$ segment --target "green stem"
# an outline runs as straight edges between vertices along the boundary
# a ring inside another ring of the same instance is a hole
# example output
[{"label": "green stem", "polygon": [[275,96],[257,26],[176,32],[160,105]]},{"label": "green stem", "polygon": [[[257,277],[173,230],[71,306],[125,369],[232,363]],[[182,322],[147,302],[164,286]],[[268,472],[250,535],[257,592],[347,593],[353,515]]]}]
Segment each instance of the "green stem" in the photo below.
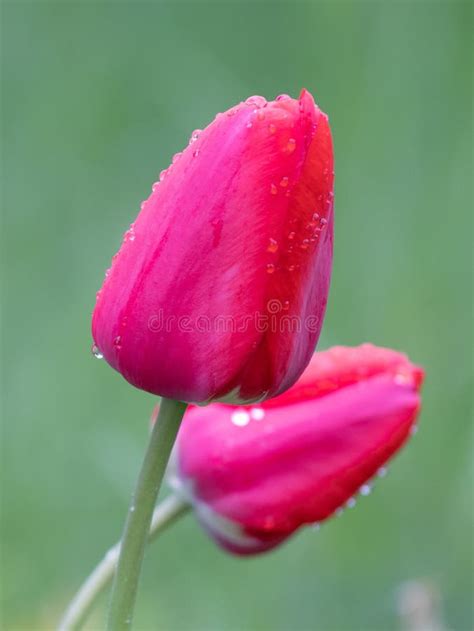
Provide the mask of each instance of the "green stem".
[{"label": "green stem", "polygon": [[165,470],[186,407],[185,403],[162,398],[158,418],[153,428],[134,494],[131,502],[126,521],[117,568],[115,575],[107,625],[107,631],[126,631],[130,629],[145,546],[154,507]]},{"label": "green stem", "polygon": [[[103,559],[95,568],[82,585],[70,603],[56,631],[76,631],[80,629],[101,593],[107,588],[113,578],[120,551],[120,541],[106,553]],[[154,510],[148,538],[148,544],[152,541],[164,530],[190,509],[190,505],[177,495],[169,495]]]}]

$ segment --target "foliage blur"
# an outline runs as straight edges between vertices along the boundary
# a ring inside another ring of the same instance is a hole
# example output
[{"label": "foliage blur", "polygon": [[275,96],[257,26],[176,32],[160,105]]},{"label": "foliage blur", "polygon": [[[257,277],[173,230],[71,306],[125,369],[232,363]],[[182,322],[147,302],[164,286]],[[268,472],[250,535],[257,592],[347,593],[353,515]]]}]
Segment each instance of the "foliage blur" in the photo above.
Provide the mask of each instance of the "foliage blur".
[{"label": "foliage blur", "polygon": [[[4,329],[2,513],[3,558],[2,565],[3,628],[9,630],[51,630],[75,589],[121,531],[126,508],[145,445],[154,398],[131,387],[109,367],[91,356],[90,313],[106,267],[159,172],[186,143],[192,129],[205,126],[219,112],[252,94],[298,93],[303,85],[312,91],[319,105],[330,115],[336,146],[336,253],[329,308],[320,347],[369,341],[404,350],[427,371],[420,431],[369,496],[316,533],[308,529],[268,556],[244,560],[227,557],[209,541],[189,516],[153,545],[146,559],[136,614],[136,629],[238,631],[384,631],[399,628],[398,593],[409,581],[427,581],[439,593],[443,627],[458,631],[472,628],[472,489],[470,408],[472,379],[470,219],[472,207],[472,5],[461,2],[240,2],[8,2],[3,5],[2,108],[4,165]],[[86,628],[101,629],[106,598]]]}]

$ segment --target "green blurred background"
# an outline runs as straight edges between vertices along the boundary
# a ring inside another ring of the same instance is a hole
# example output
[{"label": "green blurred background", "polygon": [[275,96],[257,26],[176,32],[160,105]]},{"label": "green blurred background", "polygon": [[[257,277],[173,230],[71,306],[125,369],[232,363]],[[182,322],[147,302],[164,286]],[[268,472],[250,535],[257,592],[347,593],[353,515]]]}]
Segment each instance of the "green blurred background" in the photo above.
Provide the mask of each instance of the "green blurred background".
[{"label": "green blurred background", "polygon": [[[2,628],[9,631],[52,629],[71,595],[108,546],[118,538],[146,440],[153,397],[130,387],[117,373],[91,356],[90,315],[106,267],[157,175],[185,144],[193,128],[205,126],[219,112],[250,95],[298,94],[302,85],[311,90],[320,106],[329,113],[335,139],[337,234],[333,283],[321,348],[337,343],[352,344],[368,341],[406,351],[427,370],[421,430],[369,497],[317,532],[306,530],[270,555],[244,560],[227,557],[204,536],[189,515],[148,550],[136,613],[136,630],[384,631],[398,628],[397,594],[407,580],[428,581],[441,595],[444,625],[455,631],[472,629],[472,489],[470,409],[472,378],[470,217],[472,210],[472,8],[468,2],[289,2],[8,2],[3,4],[3,78],[4,222],[4,363]],[[101,629],[106,598],[87,628]]]}]

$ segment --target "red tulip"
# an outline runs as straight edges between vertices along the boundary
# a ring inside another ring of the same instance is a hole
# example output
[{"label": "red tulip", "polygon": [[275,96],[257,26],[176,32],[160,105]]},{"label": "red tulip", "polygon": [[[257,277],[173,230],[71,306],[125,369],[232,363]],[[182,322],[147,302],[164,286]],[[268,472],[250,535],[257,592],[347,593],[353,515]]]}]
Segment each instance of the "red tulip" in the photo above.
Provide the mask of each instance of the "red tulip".
[{"label": "red tulip", "polygon": [[274,547],[303,525],[322,522],[346,505],[352,506],[356,493],[366,494],[371,490],[368,482],[403,444],[413,431],[420,404],[419,389],[423,379],[423,371],[398,352],[366,344],[356,348],[336,347],[314,355],[310,364],[300,380],[282,396],[254,407],[238,407],[216,404],[204,408],[192,407],[187,412],[177,440],[171,484],[191,502],[200,521],[218,543],[232,552],[246,554],[262,552]]},{"label": "red tulip", "polygon": [[333,210],[333,157],[331,135],[327,117],[315,105],[311,95],[304,89],[298,101],[284,95],[268,103],[261,97],[253,97],[217,117],[203,132],[194,132],[190,144],[162,175],[126,235],[100,290],[93,316],[92,327],[96,355],[100,354],[133,385],[152,393],[188,402],[222,400],[235,403],[257,401],[284,391],[295,382],[309,361],[319,336],[327,299],[332,261]]}]

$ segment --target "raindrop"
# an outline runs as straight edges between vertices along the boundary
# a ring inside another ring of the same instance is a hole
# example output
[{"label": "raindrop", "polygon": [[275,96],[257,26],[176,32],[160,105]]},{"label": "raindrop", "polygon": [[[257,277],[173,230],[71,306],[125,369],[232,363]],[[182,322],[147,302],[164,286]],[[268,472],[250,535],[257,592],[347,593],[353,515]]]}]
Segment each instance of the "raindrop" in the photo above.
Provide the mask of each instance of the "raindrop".
[{"label": "raindrop", "polygon": [[200,134],[201,134],[202,130],[198,129],[197,129],[193,131],[190,138],[189,144],[193,144],[198,139]]},{"label": "raindrop", "polygon": [[272,195],[276,195],[278,192],[277,186],[276,185],[272,183],[270,189]]},{"label": "raindrop", "polygon": [[309,245],[309,239],[304,239],[300,246],[300,249],[304,250],[308,249]]},{"label": "raindrop", "polygon": [[321,216],[317,213],[314,213],[312,216],[313,221],[317,221],[320,217]]},{"label": "raindrop", "polygon": [[103,355],[96,344],[93,344],[91,350],[91,351],[93,355],[96,359],[102,359],[103,357]]},{"label": "raindrop", "polygon": [[292,153],[295,150],[296,146],[296,141],[294,138],[290,138],[288,141],[286,148],[288,153]]},{"label": "raindrop", "polygon": [[113,346],[118,350],[122,349],[121,348],[121,336],[119,335],[115,337],[113,341]]},{"label": "raindrop", "polygon": [[356,504],[356,500],[355,498],[351,498],[346,502],[346,506],[349,508],[353,508]]},{"label": "raindrop", "polygon": [[245,426],[250,422],[250,418],[249,414],[245,411],[243,410],[239,410],[241,411],[236,411],[232,413],[231,418],[231,422],[235,425],[241,427]]},{"label": "raindrop", "polygon": [[290,303],[289,302],[287,299],[286,301],[284,301],[282,308],[285,311],[287,311],[289,308]]},{"label": "raindrop", "polygon": [[338,517],[342,515],[344,511],[344,509],[340,507],[341,508],[339,508],[335,511],[335,515]]},{"label": "raindrop", "polygon": [[248,127],[246,128],[251,128],[253,125],[254,124],[250,121],[249,121],[246,126]]},{"label": "raindrop", "polygon": [[364,484],[360,487],[359,491],[362,496],[368,496],[371,492],[372,489],[370,485],[368,484]]},{"label": "raindrop", "polygon": [[289,265],[288,268],[289,271],[292,272],[295,270],[295,265]]},{"label": "raindrop", "polygon": [[269,239],[269,244],[267,248],[267,251],[273,253],[277,251],[278,249],[278,244],[276,240],[272,238]]},{"label": "raindrop", "polygon": [[196,157],[199,155],[199,151],[197,148],[193,153],[193,157],[197,158]]},{"label": "raindrop", "polygon": [[250,411],[250,417],[254,420],[260,421],[264,418],[265,414],[264,410],[261,408],[252,408]]},{"label": "raindrop", "polygon": [[318,531],[319,531],[321,527],[320,523],[316,522],[312,524],[311,527],[312,530],[317,532]]},{"label": "raindrop", "polygon": [[289,178],[286,176],[285,176],[281,179],[280,184],[280,186],[283,187],[287,187],[289,182]]},{"label": "raindrop", "polygon": [[410,435],[412,435],[412,436],[416,434],[418,430],[418,426],[415,424],[411,426],[410,431]]},{"label": "raindrop", "polygon": [[267,104],[267,100],[263,97],[258,95],[254,95],[246,99],[245,103],[248,105],[252,105],[256,107],[257,108],[261,108],[266,106]]},{"label": "raindrop", "polygon": [[274,273],[275,269],[275,265],[270,263],[268,265],[267,263],[266,269],[267,273],[272,274]]},{"label": "raindrop", "polygon": [[380,467],[377,472],[377,476],[381,478],[385,477],[388,471],[386,467]]},{"label": "raindrop", "polygon": [[327,224],[327,218],[326,220],[323,216],[320,220],[320,224],[323,225]]},{"label": "raindrop", "polygon": [[296,233],[293,231],[288,234],[288,238],[289,240],[293,240],[295,236]]},{"label": "raindrop", "polygon": [[272,123],[270,123],[268,128],[270,133],[270,134],[274,134],[276,131],[276,126]]}]

